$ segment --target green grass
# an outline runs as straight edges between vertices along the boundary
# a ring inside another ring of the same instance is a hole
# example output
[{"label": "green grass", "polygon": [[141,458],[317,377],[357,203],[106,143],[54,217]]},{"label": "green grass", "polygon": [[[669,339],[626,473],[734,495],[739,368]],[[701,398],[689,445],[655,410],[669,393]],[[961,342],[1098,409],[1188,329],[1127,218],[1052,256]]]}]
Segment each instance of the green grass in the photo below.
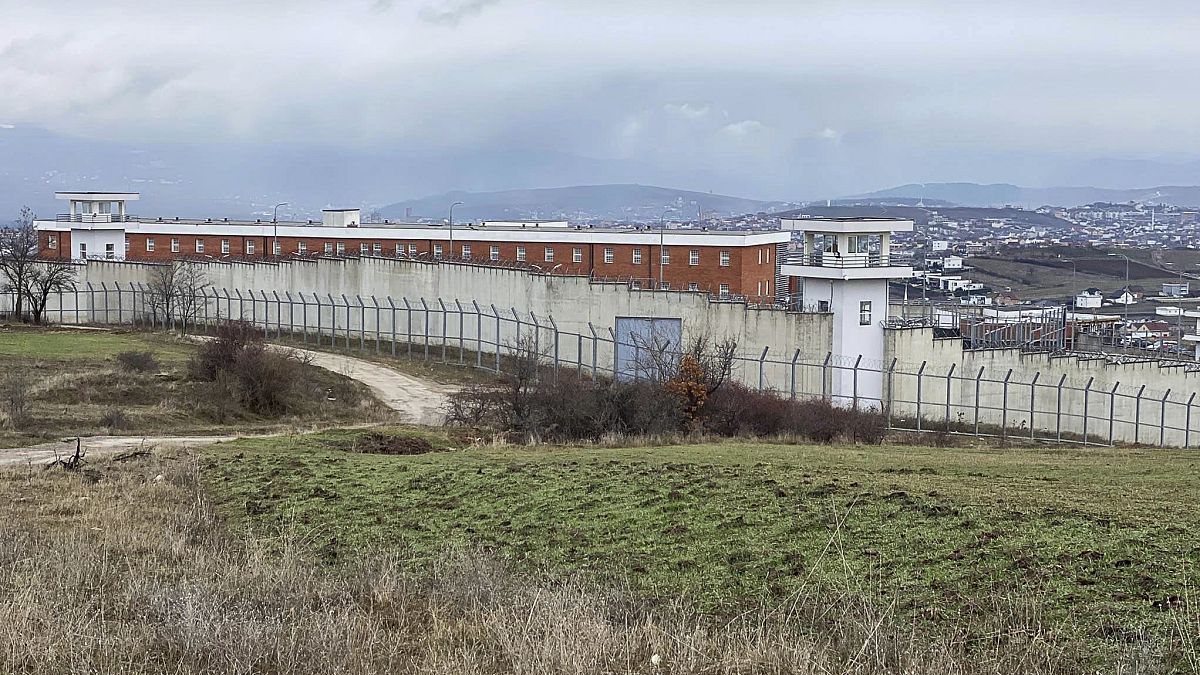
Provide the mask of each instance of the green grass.
[{"label": "green grass", "polygon": [[1102,657],[1106,647],[1145,631],[1160,638],[1174,634],[1178,614],[1168,611],[1200,581],[1196,470],[1200,458],[1189,452],[1121,450],[959,449],[794,446],[748,443],[621,449],[473,449],[402,457],[353,454],[342,450],[354,431],[294,438],[239,441],[206,454],[206,480],[223,511],[235,526],[270,535],[282,528],[298,528],[332,560],[376,547],[409,551],[418,559],[429,559],[451,543],[483,546],[523,565],[625,578],[647,596],[688,595],[719,615],[759,602],[773,603],[820,585],[896,601],[904,615],[947,628],[969,614],[993,611],[989,597],[1038,608],[1060,637],[1085,641]]},{"label": "green grass", "polygon": [[[303,414],[282,418],[269,418],[229,409],[211,388],[188,378],[187,363],[196,350],[196,344],[172,334],[35,328],[0,326],[0,382],[10,374],[22,374],[30,406],[30,419],[15,430],[7,420],[7,392],[0,397],[0,448],[22,447],[70,436],[113,435],[197,435],[286,431],[323,425],[378,421],[386,413],[375,406],[366,387],[341,375],[311,366],[305,369],[305,388],[313,397],[303,402]],[[159,365],[150,373],[127,372],[116,361],[117,354],[129,351],[150,351]],[[118,427],[107,426],[114,409],[126,418]],[[339,392],[334,402],[326,401],[326,390]]]},{"label": "green grass", "polygon": [[69,329],[59,330],[49,329],[45,330],[6,326],[0,328],[0,360],[12,363],[16,360],[73,361],[82,359],[93,360],[110,360],[121,352],[134,350],[153,351],[160,361],[179,362],[186,360],[192,350],[190,345],[177,342],[167,336],[145,333],[128,333]]}]

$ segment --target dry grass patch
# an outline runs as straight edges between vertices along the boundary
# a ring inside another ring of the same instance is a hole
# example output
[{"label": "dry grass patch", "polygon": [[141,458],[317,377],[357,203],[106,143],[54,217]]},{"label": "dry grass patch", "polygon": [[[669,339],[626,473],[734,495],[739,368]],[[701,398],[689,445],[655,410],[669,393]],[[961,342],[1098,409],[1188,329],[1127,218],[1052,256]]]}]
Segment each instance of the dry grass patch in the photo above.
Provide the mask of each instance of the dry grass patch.
[{"label": "dry grass patch", "polygon": [[[183,453],[92,463],[93,481],[62,471],[0,471],[0,671],[14,673],[581,673],[1061,673],[1076,672],[1050,644],[1024,606],[997,604],[993,637],[983,642],[923,635],[896,621],[888,606],[862,602],[815,585],[772,607],[752,607],[738,616],[715,622],[684,599],[643,601],[619,585],[601,585],[570,577],[516,573],[482,552],[447,552],[429,566],[414,566],[401,555],[366,555],[334,565],[321,564],[299,527],[286,530],[272,541],[238,540],[222,526],[199,488],[195,459]],[[1112,672],[1140,672],[1128,661]]]}]

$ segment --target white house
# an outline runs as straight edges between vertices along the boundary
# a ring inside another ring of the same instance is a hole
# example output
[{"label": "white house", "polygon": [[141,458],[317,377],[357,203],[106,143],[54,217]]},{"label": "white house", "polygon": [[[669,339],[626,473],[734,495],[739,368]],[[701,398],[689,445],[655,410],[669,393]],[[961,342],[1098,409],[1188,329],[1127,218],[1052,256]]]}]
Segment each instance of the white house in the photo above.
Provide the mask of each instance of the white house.
[{"label": "white house", "polygon": [[1125,287],[1110,295],[1106,298],[1113,304],[1128,305],[1136,304],[1138,300],[1136,295],[1127,287]]},{"label": "white house", "polygon": [[1098,308],[1102,306],[1104,297],[1102,291],[1097,288],[1089,288],[1076,295],[1074,305],[1076,309],[1093,308]]}]

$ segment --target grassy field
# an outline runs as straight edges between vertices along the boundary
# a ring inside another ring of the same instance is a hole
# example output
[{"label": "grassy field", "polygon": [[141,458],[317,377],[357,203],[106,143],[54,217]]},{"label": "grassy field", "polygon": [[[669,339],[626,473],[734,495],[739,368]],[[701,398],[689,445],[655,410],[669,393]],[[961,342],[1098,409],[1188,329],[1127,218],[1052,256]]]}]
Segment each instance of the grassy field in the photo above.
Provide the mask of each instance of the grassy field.
[{"label": "grassy field", "polygon": [[[342,376],[313,367],[305,367],[312,389],[337,391],[341,396],[308,412],[304,418],[264,418],[242,414],[223,419],[213,415],[205,403],[202,388],[187,378],[187,365],[196,345],[167,334],[70,330],[44,330],[21,327],[0,327],[0,371],[6,378],[21,374],[30,404],[30,420],[18,429],[0,423],[0,448],[19,446],[68,436],[115,434],[119,435],[150,434],[178,435],[219,433],[234,429],[244,432],[278,430],[324,424],[380,420],[383,416],[364,387]],[[150,352],[157,364],[150,372],[132,372],[117,364],[116,355],[129,351]],[[114,424],[113,411],[121,413]]]},{"label": "grassy field", "polygon": [[663,599],[684,596],[713,616],[733,616],[748,607],[778,605],[826,588],[887,607],[922,630],[986,642],[995,638],[998,615],[1036,628],[1049,644],[1084,665],[1112,664],[1131,650],[1195,667],[1198,615],[1190,594],[1199,581],[1200,544],[1194,535],[1200,491],[1194,478],[1200,458],[1183,451],[834,447],[733,443],[625,449],[454,448],[463,444],[423,431],[442,452],[400,457],[347,452],[357,432],[335,432],[290,439],[247,439],[205,454],[203,479],[231,527],[260,537],[295,531],[328,562],[344,561],[371,550],[400,551],[428,564],[450,545],[479,546],[523,568],[570,572],[627,582],[643,597]]}]

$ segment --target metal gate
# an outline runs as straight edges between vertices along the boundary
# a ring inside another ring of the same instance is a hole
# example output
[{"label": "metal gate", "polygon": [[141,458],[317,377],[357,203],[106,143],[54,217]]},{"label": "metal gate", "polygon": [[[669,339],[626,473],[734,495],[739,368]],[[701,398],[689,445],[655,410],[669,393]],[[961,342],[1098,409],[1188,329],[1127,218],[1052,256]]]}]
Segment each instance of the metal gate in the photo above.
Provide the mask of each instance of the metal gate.
[{"label": "metal gate", "polygon": [[638,317],[616,317],[615,322],[616,345],[615,350],[615,370],[617,378],[624,379],[656,378],[662,370],[672,370],[679,357],[681,349],[682,318]]}]

